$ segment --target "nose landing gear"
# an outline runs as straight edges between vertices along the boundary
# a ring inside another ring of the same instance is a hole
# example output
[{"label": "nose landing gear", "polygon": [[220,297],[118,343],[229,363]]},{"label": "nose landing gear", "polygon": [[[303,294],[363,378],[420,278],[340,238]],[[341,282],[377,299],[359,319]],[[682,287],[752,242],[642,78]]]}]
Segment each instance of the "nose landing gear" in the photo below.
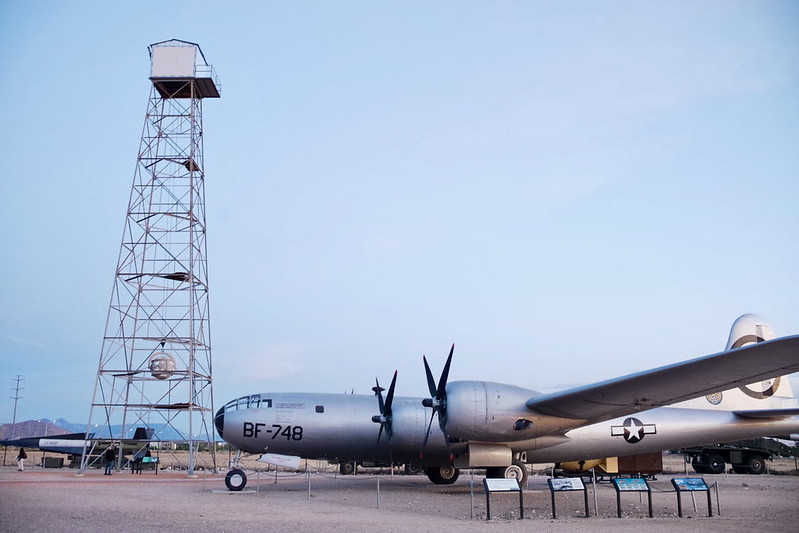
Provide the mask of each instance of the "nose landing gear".
[{"label": "nose landing gear", "polygon": [[225,484],[230,491],[241,491],[246,485],[247,481],[247,477],[244,471],[238,468],[234,468],[228,472],[225,478]]}]

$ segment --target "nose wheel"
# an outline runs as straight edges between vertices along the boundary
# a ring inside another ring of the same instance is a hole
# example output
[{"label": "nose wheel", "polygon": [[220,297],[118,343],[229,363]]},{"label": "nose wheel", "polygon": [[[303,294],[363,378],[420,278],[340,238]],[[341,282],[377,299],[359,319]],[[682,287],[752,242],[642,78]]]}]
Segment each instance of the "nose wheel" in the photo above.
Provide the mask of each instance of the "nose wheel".
[{"label": "nose wheel", "polygon": [[230,491],[241,491],[246,485],[247,481],[247,477],[244,471],[240,469],[236,468],[228,472],[225,478],[225,484]]}]

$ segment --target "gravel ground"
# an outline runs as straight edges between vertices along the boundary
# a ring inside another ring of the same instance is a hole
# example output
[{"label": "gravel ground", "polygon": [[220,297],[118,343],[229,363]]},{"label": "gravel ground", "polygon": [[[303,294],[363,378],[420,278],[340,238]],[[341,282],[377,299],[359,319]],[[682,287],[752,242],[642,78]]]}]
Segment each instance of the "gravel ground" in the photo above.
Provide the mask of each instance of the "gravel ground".
[{"label": "gravel ground", "polygon": [[357,476],[337,476],[328,472],[300,473],[252,473],[245,491],[234,493],[226,490],[223,476],[200,473],[195,479],[188,478],[185,472],[165,470],[134,475],[126,471],[105,477],[100,470],[91,469],[83,476],[77,476],[75,470],[28,467],[23,473],[10,466],[0,467],[0,532],[52,531],[71,532],[98,531],[221,531],[264,530],[305,532],[320,526],[327,532],[363,531],[400,532],[455,528],[461,531],[525,531],[545,527],[547,531],[570,530],[576,527],[589,531],[637,530],[644,527],[651,531],[702,530],[709,532],[767,530],[771,532],[796,532],[799,521],[799,475],[705,475],[708,484],[718,483],[719,515],[714,491],[712,496],[714,516],[708,518],[706,493],[697,494],[696,512],[688,494],[683,497],[684,518],[677,518],[677,497],[671,490],[670,479],[683,474],[662,474],[652,483],[654,518],[648,518],[647,498],[636,493],[622,494],[623,519],[616,518],[616,493],[608,483],[598,484],[596,494],[600,516],[595,516],[593,491],[589,488],[590,518],[583,518],[583,493],[558,494],[556,500],[558,519],[552,520],[551,500],[545,476],[532,475],[524,494],[524,520],[519,520],[519,501],[517,495],[495,494],[491,497],[492,521],[486,521],[486,497],[481,485],[483,477],[465,472],[453,486],[435,486],[423,476],[361,474]]}]

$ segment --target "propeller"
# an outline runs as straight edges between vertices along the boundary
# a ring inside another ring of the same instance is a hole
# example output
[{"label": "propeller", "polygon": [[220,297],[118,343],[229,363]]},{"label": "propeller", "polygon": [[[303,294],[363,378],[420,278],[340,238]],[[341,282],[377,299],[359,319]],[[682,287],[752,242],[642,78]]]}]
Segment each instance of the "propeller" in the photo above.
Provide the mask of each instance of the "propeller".
[{"label": "propeller", "polygon": [[384,402],[382,394],[383,389],[376,378],[376,385],[372,390],[376,393],[380,414],[372,417],[372,421],[380,424],[380,429],[378,435],[377,442],[378,446],[385,428],[387,439],[390,445],[392,430],[391,424],[392,420],[392,406],[397,375],[396,369],[395,371]]},{"label": "propeller", "polygon": [[444,435],[446,444],[451,459],[453,458],[448,435],[446,431],[447,402],[446,401],[446,386],[455,344],[453,344],[442,372],[437,385],[435,382],[425,355],[423,358],[428,386],[431,397],[423,400],[422,405],[433,409],[428,427],[419,457],[423,457],[426,446],[432,425],[433,418],[438,414],[439,425]]}]

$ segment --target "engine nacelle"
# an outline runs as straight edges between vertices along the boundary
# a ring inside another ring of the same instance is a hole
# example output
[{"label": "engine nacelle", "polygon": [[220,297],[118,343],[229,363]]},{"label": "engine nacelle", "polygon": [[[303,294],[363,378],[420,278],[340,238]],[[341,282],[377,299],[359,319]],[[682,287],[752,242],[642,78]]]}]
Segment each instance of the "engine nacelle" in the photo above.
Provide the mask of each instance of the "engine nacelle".
[{"label": "engine nacelle", "polygon": [[539,394],[534,391],[511,385],[480,381],[461,381],[448,384],[446,388],[447,396],[447,432],[451,438],[489,442],[498,442],[519,441],[533,438],[549,432],[550,428],[541,427],[539,415],[534,416],[526,406],[527,400]]}]

